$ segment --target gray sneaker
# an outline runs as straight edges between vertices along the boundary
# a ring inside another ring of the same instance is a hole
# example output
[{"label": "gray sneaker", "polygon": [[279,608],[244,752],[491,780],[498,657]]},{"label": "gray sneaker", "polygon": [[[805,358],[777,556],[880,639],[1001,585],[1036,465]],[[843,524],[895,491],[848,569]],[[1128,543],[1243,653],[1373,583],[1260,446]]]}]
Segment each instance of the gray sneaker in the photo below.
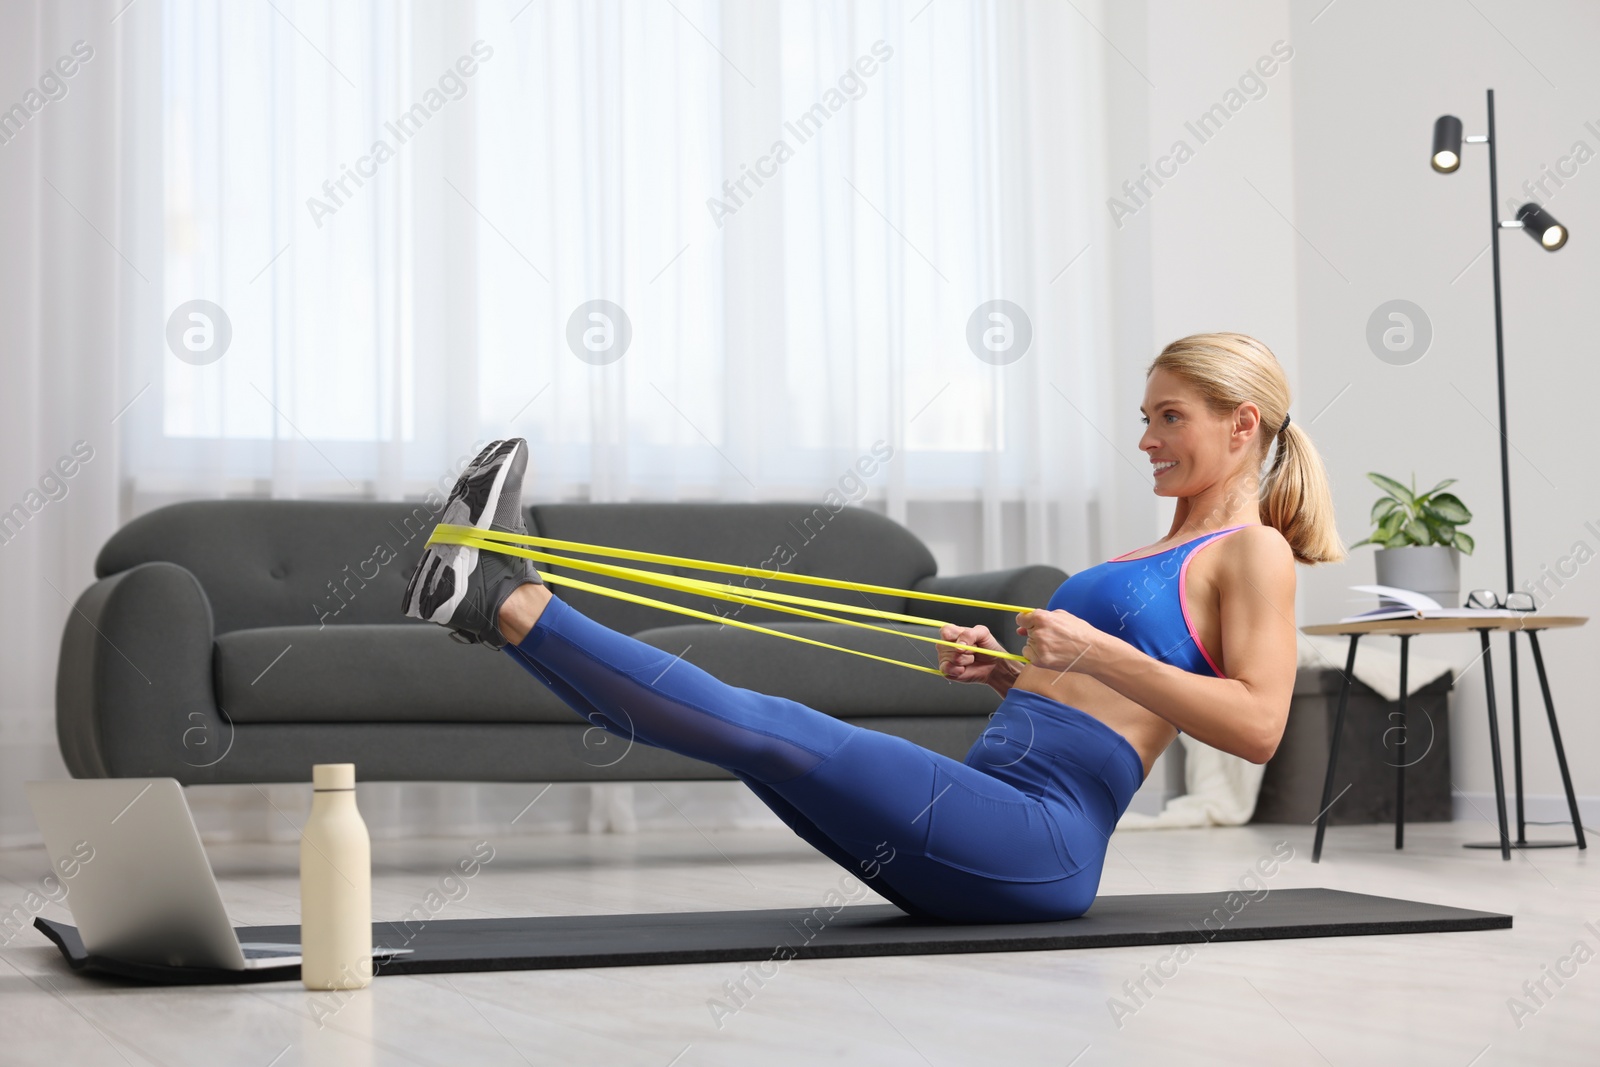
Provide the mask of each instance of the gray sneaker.
[{"label": "gray sneaker", "polygon": [[[507,597],[524,583],[544,584],[530,560],[516,556],[454,544],[428,545],[405,590],[402,606],[405,615],[449,627],[452,638],[464,643],[483,643],[497,650],[509,643],[497,628],[498,611]],[[440,515],[438,522],[526,535],[519,499],[529,450],[523,438],[493,441],[463,470]]]}]

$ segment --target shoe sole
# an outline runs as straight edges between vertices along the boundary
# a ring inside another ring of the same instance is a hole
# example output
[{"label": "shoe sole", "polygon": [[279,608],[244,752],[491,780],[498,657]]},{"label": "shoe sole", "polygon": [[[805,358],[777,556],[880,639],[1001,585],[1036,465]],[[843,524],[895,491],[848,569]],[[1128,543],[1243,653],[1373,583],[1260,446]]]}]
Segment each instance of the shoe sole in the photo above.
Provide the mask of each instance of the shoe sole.
[{"label": "shoe sole", "polygon": [[[426,548],[402,599],[405,616],[448,625],[470,588],[469,579],[479,560],[479,549],[460,545],[437,545]],[[454,486],[437,522],[488,529],[496,517],[507,474],[512,467],[518,442],[513,440],[491,442],[467,468]]]}]

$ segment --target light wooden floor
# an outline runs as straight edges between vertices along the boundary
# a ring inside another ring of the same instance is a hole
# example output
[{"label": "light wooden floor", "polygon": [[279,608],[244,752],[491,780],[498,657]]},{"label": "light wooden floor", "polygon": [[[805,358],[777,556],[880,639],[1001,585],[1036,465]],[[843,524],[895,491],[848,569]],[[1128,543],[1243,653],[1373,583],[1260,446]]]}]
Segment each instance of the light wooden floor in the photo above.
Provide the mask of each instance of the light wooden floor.
[{"label": "light wooden floor", "polygon": [[[790,961],[719,1027],[708,1005],[743,963],[383,977],[317,1024],[330,1006],[294,982],[232,987],[112,988],[73,976],[45,939],[30,929],[0,951],[0,1063],[282,1066],[300,1064],[636,1064],[642,1067],[839,1062],[886,1064],[1348,1064],[1467,1065],[1600,1062],[1600,892],[1592,856],[1572,849],[1515,854],[1512,862],[1458,844],[1493,836],[1480,824],[1409,826],[1405,851],[1394,853],[1390,827],[1332,828],[1321,864],[1310,864],[1310,828],[1274,826],[1117,834],[1101,891],[1123,893],[1225,890],[1282,840],[1295,850],[1269,887],[1323,886],[1514,914],[1513,930],[1205,944],[1134,1013],[1115,1021],[1107,1002],[1169,947]],[[818,906],[844,873],[785,831],[685,832],[522,837],[494,841],[495,857],[439,917]],[[239,925],[297,922],[296,848],[290,844],[212,847],[211,852],[231,918]],[[374,843],[374,918],[394,919],[417,903],[473,845],[464,839]],[[42,850],[0,851],[0,888],[8,905],[46,871]],[[1522,990],[1559,966],[1570,973],[1540,1006]],[[1507,1002],[1520,996],[1533,1012],[1516,1020]],[[1584,962],[1559,963],[1582,941]],[[50,905],[44,914],[70,922],[67,911]]]}]

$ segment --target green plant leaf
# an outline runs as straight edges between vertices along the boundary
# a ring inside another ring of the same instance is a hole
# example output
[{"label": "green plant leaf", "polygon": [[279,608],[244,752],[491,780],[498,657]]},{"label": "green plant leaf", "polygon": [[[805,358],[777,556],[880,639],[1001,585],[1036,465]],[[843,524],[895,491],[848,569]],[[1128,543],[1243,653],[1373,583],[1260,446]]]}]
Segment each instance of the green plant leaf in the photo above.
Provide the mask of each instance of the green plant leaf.
[{"label": "green plant leaf", "polygon": [[1398,507],[1385,518],[1375,538],[1387,541],[1393,538],[1400,529],[1405,525],[1408,516],[1406,510]]},{"label": "green plant leaf", "polygon": [[1410,489],[1393,479],[1375,472],[1368,472],[1366,476],[1378,486],[1401,502],[1411,507],[1414,503],[1415,496]]},{"label": "green plant leaf", "polygon": [[1455,527],[1449,523],[1445,522],[1439,522],[1434,529],[1436,539],[1440,544],[1449,545],[1453,544],[1455,533]]},{"label": "green plant leaf", "polygon": [[1448,486],[1455,483],[1458,479],[1454,478],[1448,478],[1439,483],[1422,495],[1423,498],[1427,498],[1438,492]]},{"label": "green plant leaf", "polygon": [[1419,519],[1413,518],[1405,524],[1405,534],[1418,545],[1427,545],[1432,543],[1431,532],[1425,523]]},{"label": "green plant leaf", "polygon": [[1379,498],[1374,504],[1371,512],[1370,521],[1375,525],[1380,524],[1387,515],[1396,508],[1401,506],[1399,501],[1389,496]]},{"label": "green plant leaf", "polygon": [[1475,543],[1472,537],[1468,534],[1459,530],[1454,533],[1454,546],[1464,553],[1470,555],[1475,547]]},{"label": "green plant leaf", "polygon": [[1443,519],[1457,525],[1461,525],[1471,520],[1472,514],[1454,494],[1442,493],[1432,499],[1426,506],[1430,508]]}]

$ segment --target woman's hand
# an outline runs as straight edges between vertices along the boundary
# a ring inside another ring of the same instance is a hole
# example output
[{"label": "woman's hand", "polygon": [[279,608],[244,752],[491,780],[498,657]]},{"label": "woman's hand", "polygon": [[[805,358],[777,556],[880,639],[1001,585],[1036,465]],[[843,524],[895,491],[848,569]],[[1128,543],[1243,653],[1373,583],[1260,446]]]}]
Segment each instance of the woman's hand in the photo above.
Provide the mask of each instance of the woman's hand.
[{"label": "woman's hand", "polygon": [[[993,685],[997,674],[1005,674],[1004,666],[1014,662],[940,644],[938,651],[940,671],[949,679],[961,682],[981,682]],[[940,636],[943,640],[962,643],[1001,652],[1007,651],[985,626],[963,627],[946,623],[941,629]]]},{"label": "woman's hand", "polygon": [[1065,610],[1058,609],[1053,611],[1033,610],[1017,614],[1018,634],[1027,634],[1027,641],[1021,653],[1034,666],[1057,671],[1076,669],[1084,671],[1087,663],[1086,657],[1104,635],[1089,623]]}]

